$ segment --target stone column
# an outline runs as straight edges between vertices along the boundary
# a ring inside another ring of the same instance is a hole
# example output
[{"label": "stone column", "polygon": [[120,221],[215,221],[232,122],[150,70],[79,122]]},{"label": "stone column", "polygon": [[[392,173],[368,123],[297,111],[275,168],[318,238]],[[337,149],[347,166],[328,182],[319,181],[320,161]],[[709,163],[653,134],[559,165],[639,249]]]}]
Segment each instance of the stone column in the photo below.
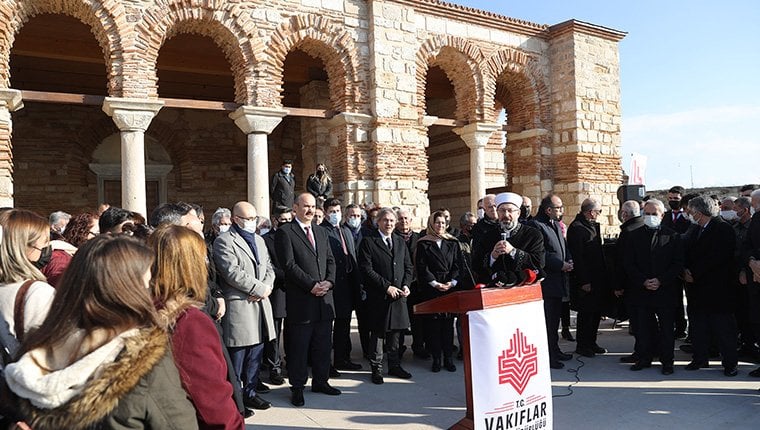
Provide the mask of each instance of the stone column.
[{"label": "stone column", "polygon": [[14,207],[13,188],[13,162],[11,138],[12,132],[12,124],[11,113],[23,108],[23,104],[21,91],[10,89],[0,89],[0,207]]},{"label": "stone column", "polygon": [[452,130],[461,137],[470,149],[470,195],[471,209],[474,214],[477,209],[477,201],[486,194],[485,159],[485,148],[492,134],[503,127],[500,124],[480,122],[476,122]]},{"label": "stone column", "polygon": [[152,120],[164,104],[163,101],[151,99],[135,99],[106,97],[102,108],[114,121],[120,131],[121,141],[121,185],[122,199],[121,206],[125,209],[147,215],[145,163],[145,153],[144,134]]},{"label": "stone column", "polygon": [[374,182],[365,180],[359,176],[363,170],[367,170],[366,166],[360,166],[359,160],[364,149],[369,143],[369,134],[368,127],[372,120],[370,115],[348,112],[343,112],[335,115],[323,123],[329,132],[329,154],[330,160],[329,165],[333,182],[333,196],[345,203],[364,203],[374,190]]},{"label": "stone column", "polygon": [[259,216],[269,217],[269,185],[268,146],[267,137],[287,114],[286,110],[272,108],[249,106],[242,106],[229,116],[235,123],[247,136],[247,201],[254,205]]}]

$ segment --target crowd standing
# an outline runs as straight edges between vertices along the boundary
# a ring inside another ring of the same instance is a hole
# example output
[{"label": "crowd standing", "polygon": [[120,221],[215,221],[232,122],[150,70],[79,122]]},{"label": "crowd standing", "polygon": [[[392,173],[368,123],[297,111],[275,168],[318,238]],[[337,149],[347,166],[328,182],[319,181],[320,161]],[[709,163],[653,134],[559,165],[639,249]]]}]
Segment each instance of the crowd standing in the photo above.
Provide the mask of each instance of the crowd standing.
[{"label": "crowd standing", "polygon": [[[578,343],[574,353],[589,358],[608,351],[596,342],[600,319],[608,315],[628,318],[635,341],[631,355],[620,358],[638,372],[659,361],[662,375],[674,374],[675,339],[685,339],[681,349],[694,355],[685,371],[710,367],[710,358],[720,356],[725,376],[736,376],[739,358],[760,361],[760,213],[760,189],[747,185],[736,199],[687,194],[681,186],[669,189],[667,204],[654,198],[622,202],[619,212],[620,233],[616,241],[604,240],[597,219],[604,210],[598,200],[586,198],[568,226],[563,222],[564,206],[558,194],[545,195],[534,214],[532,200],[511,192],[483,196],[476,212],[454,217],[446,207],[434,210],[422,232],[413,231],[413,214],[408,209],[346,204],[332,196],[332,179],[322,163],[306,181],[306,192],[296,195],[292,163],[286,160],[271,180],[272,220],[260,217],[254,205],[245,201],[214,211],[207,229],[202,207],[185,203],[161,204],[147,219],[137,213],[103,204],[95,211],[72,216],[59,210],[46,219],[25,209],[6,208],[0,211],[0,299],[2,356],[0,402],[3,422],[36,429],[83,428],[244,428],[244,419],[272,406],[262,395],[288,380],[293,406],[305,406],[308,380],[312,394],[342,395],[330,382],[344,371],[363,370],[363,364],[352,360],[351,319],[356,314],[361,355],[367,360],[370,382],[381,385],[386,375],[407,380],[414,376],[401,366],[408,344],[415,359],[430,361],[431,372],[455,371],[463,353],[454,343],[461,330],[457,314],[414,315],[413,305],[459,291],[483,287],[511,288],[541,281],[550,367],[559,370],[574,354],[560,350],[559,336]],[[570,308],[577,312],[576,339],[570,332]],[[760,378],[760,367],[749,374]]]}]

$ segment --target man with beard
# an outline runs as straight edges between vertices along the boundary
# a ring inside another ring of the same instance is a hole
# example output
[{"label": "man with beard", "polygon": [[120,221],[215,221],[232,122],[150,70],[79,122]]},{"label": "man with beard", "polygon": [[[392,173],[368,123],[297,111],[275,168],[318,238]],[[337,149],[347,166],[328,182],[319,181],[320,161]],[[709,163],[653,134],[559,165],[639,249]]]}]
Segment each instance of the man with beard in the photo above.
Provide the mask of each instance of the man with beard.
[{"label": "man with beard", "polygon": [[562,298],[567,295],[569,284],[568,273],[573,270],[573,263],[567,247],[567,243],[558,225],[562,218],[563,212],[563,204],[558,195],[550,194],[542,199],[537,214],[527,225],[537,228],[542,233],[545,252],[545,278],[541,283],[543,298],[550,362],[550,367],[554,369],[561,369],[565,367],[563,361],[570,360],[573,354],[565,354],[560,350],[558,342],[559,338],[558,331],[562,309]]},{"label": "man with beard", "polygon": [[[543,239],[541,233],[534,227],[523,225],[518,222],[523,197],[514,193],[508,192],[497,195],[494,200],[498,216],[498,228],[476,243],[473,250],[473,265],[477,264],[484,268],[487,282],[493,284],[514,285],[524,281],[526,277],[526,269],[534,271],[538,278],[542,277],[545,257]],[[476,264],[475,258],[481,259]]]},{"label": "man with beard", "polygon": [[576,353],[588,357],[608,352],[597,344],[597,335],[603,303],[609,291],[606,266],[603,251],[599,224],[596,220],[601,213],[601,206],[594,198],[587,198],[582,203],[580,212],[568,228],[567,239],[570,252],[574,260],[574,269],[571,275],[571,302],[577,312],[577,344]]},{"label": "man with beard", "polygon": [[483,199],[483,204],[484,216],[476,223],[471,232],[473,252],[472,255],[472,270],[476,283],[489,283],[489,271],[487,267],[484,263],[484,257],[491,249],[483,243],[487,242],[491,242],[494,237],[499,237],[499,224],[496,204],[495,201],[496,196],[493,194],[488,194]]}]

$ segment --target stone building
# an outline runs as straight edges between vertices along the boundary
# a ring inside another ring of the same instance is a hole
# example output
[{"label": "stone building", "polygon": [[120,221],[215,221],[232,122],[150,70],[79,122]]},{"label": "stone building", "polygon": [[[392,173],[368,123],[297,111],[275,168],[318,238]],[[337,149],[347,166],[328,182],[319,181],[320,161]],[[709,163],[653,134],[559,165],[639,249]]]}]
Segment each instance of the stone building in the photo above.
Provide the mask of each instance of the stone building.
[{"label": "stone building", "polygon": [[607,207],[607,222],[612,224],[617,205],[614,195],[620,180],[620,104],[618,43],[626,33],[575,20],[549,26],[433,0],[0,0],[0,205],[26,207],[44,214],[60,209],[76,212],[105,201],[144,213],[160,202],[184,200],[199,203],[211,210],[246,198],[268,214],[268,181],[284,159],[292,159],[300,190],[318,162],[327,163],[335,184],[335,194],[346,202],[366,202],[413,207],[421,225],[432,207],[449,206],[455,215],[471,208],[487,188],[506,186],[535,199],[552,190],[561,195],[570,215],[587,195],[598,196]]}]

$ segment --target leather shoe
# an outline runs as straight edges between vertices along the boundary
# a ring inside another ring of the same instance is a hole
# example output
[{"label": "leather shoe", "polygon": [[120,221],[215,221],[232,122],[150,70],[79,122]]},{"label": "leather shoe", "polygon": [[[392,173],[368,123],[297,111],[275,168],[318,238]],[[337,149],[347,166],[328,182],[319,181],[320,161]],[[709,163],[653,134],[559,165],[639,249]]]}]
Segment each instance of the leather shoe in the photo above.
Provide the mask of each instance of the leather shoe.
[{"label": "leather shoe", "polygon": [[381,369],[373,369],[371,375],[371,383],[379,385],[384,383],[384,379],[380,370]]},{"label": "leather shoe", "polygon": [[607,349],[601,347],[597,345],[595,345],[590,348],[597,354],[605,354],[608,352]]},{"label": "leather shoe", "polygon": [[588,348],[577,348],[575,352],[580,355],[582,356],[591,358],[595,356],[595,352],[592,349]]},{"label": "leather shoe", "polygon": [[441,367],[442,368],[440,359],[433,359],[432,367],[431,368],[432,372],[436,373],[441,371]]},{"label": "leather shoe", "polygon": [[620,362],[623,363],[627,363],[631,364],[636,363],[639,361],[638,357],[634,354],[629,354],[631,355],[624,356],[620,358]]},{"label": "leather shoe", "polygon": [[303,388],[292,388],[291,398],[291,402],[294,406],[299,407],[304,406],[305,403],[303,393]]},{"label": "leather shoe", "polygon": [[335,367],[331,366],[329,372],[329,377],[332,378],[337,378],[341,377],[341,374]]},{"label": "leather shoe", "polygon": [[256,394],[254,397],[249,397],[244,400],[244,405],[249,408],[253,409],[264,410],[271,408],[271,403],[265,400]]},{"label": "leather shoe", "polygon": [[272,385],[277,385],[277,386],[285,384],[284,383],[284,378],[280,372],[270,372],[269,381]]},{"label": "leather shoe", "polygon": [[671,365],[663,365],[661,372],[664,375],[672,375],[674,372],[674,367]]},{"label": "leather shoe", "polygon": [[255,392],[261,394],[268,393],[271,391],[270,387],[269,387],[260,380],[259,380],[255,388]]},{"label": "leather shoe", "polygon": [[353,362],[349,361],[345,361],[337,364],[334,367],[339,370],[357,371],[362,369],[362,365],[358,363]]},{"label": "leather shoe", "polygon": [[431,354],[426,350],[422,349],[423,350],[416,350],[413,352],[413,356],[419,359],[425,360],[429,360],[431,358]]},{"label": "leather shoe", "polygon": [[754,377],[760,377],[760,367],[756,369],[749,372],[749,376]]},{"label": "leather shoe", "polygon": [[450,372],[454,372],[456,371],[456,367],[450,358],[448,359],[444,359],[444,363],[443,367],[448,371]]},{"label": "leather shoe", "polygon": [[551,361],[550,364],[550,368],[553,369],[562,369],[566,366],[560,361]]},{"label": "leather shoe", "polygon": [[726,368],[724,370],[724,375],[728,377],[733,377],[738,375],[738,370],[736,366],[728,368]]},{"label": "leather shoe", "polygon": [[328,394],[326,395],[336,396],[341,394],[341,391],[338,389],[333,387],[327,383],[317,385],[312,387],[312,392],[319,393]]},{"label": "leather shoe", "polygon": [[562,361],[568,361],[572,359],[573,357],[573,355],[569,353],[565,353],[561,352],[556,356],[557,360]]},{"label": "leather shoe", "polygon": [[245,419],[249,418],[255,415],[255,414],[254,410],[249,408],[245,407],[243,412],[242,415],[244,418]]},{"label": "leather shoe", "polygon": [[389,368],[388,374],[402,379],[409,379],[413,376],[408,372],[406,371],[400,366],[396,366]]},{"label": "leather shoe", "polygon": [[575,339],[572,335],[569,329],[570,328],[563,328],[561,334],[563,339],[573,342]]},{"label": "leather shoe", "polygon": [[708,368],[710,363],[706,362],[691,361],[690,363],[685,366],[685,370],[697,370],[701,368]]},{"label": "leather shoe", "polygon": [[643,362],[640,361],[633,364],[630,368],[630,370],[635,371],[639,371],[645,368],[649,368],[651,367],[651,363]]}]

